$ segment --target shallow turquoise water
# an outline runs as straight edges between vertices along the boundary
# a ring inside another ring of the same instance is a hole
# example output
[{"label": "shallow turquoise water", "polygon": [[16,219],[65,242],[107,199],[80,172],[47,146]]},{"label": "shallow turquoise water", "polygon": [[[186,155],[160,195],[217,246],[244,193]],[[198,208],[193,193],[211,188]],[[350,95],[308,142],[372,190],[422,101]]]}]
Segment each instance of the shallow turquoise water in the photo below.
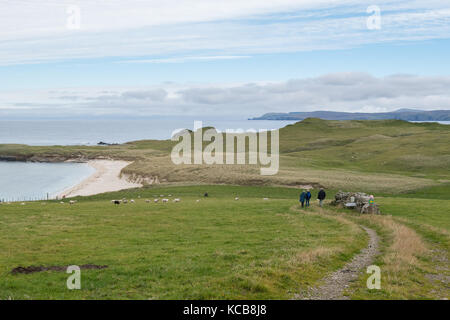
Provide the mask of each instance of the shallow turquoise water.
[{"label": "shallow turquoise water", "polygon": [[79,183],[91,175],[95,170],[86,164],[74,163],[36,163],[14,162],[6,162],[0,161],[0,200],[7,201],[23,201],[47,199],[47,193],[51,199],[59,193]]}]

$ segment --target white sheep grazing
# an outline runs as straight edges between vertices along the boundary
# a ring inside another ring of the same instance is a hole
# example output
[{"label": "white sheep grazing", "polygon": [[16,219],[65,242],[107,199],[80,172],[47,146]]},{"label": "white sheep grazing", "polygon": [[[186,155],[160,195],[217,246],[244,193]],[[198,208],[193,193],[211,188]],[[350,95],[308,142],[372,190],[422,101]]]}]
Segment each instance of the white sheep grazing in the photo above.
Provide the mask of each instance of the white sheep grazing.
[{"label": "white sheep grazing", "polygon": [[235,201],[238,201],[239,199],[239,197],[235,197]]},{"label": "white sheep grazing", "polygon": [[77,201],[70,200],[69,203],[71,205],[75,204],[76,202]]},{"label": "white sheep grazing", "polygon": [[63,200],[62,202],[61,200],[60,204],[64,204]]},{"label": "white sheep grazing", "polygon": [[25,205],[25,203],[21,203],[21,205]]},{"label": "white sheep grazing", "polygon": [[160,199],[154,199],[154,201],[156,204],[159,200]]},{"label": "white sheep grazing", "polygon": [[176,198],[172,201],[175,203],[182,201],[178,198]]},{"label": "white sheep grazing", "polygon": [[263,198],[264,202],[265,201],[269,200],[269,198]]},{"label": "white sheep grazing", "polygon": [[195,201],[197,202],[197,203],[201,201],[199,199]]},{"label": "white sheep grazing", "polygon": [[165,196],[164,195],[160,195],[161,198]]},{"label": "white sheep grazing", "polygon": [[125,204],[127,204],[129,202],[126,200],[121,201]]},{"label": "white sheep grazing", "polygon": [[150,203],[150,200],[146,199],[145,201],[146,203]]},{"label": "white sheep grazing", "polygon": [[134,203],[133,204],[136,202],[134,201],[136,200],[132,199],[131,198],[130,203]]},{"label": "white sheep grazing", "polygon": [[163,204],[164,203],[168,203],[169,199],[163,198],[165,199],[162,199]]},{"label": "white sheep grazing", "polygon": [[169,194],[168,197],[172,197],[172,194]]}]

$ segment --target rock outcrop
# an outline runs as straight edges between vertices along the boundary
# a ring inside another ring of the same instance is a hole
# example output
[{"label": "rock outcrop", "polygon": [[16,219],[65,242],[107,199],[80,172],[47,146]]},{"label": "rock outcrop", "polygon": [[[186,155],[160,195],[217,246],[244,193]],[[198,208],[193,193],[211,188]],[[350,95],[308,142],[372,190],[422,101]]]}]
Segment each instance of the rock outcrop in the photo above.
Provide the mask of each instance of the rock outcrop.
[{"label": "rock outcrop", "polygon": [[354,209],[363,214],[381,214],[379,207],[371,200],[371,196],[361,192],[344,192],[340,191],[335,195],[335,199],[336,200],[332,201],[332,205],[341,206],[345,208]]}]

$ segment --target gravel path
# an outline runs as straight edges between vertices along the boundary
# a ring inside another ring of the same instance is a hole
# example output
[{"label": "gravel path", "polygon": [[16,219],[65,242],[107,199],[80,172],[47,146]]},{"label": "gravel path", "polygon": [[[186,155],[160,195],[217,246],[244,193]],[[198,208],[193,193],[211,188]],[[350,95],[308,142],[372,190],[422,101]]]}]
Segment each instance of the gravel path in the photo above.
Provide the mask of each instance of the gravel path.
[{"label": "gravel path", "polygon": [[294,298],[299,299],[322,300],[348,300],[349,298],[343,295],[344,290],[348,287],[352,281],[356,280],[361,271],[365,272],[367,266],[371,265],[375,257],[379,253],[378,249],[379,237],[375,231],[367,227],[361,226],[369,236],[369,245],[358,254],[347,264],[344,267],[323,279],[324,285],[315,288],[311,288],[310,292],[306,296],[302,297],[298,295]]}]

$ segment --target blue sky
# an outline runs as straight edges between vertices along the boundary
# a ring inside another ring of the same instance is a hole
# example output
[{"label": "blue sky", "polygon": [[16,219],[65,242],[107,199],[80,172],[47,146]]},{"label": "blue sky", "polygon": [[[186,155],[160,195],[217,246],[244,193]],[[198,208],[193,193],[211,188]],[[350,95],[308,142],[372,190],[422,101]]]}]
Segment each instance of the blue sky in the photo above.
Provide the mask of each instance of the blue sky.
[{"label": "blue sky", "polygon": [[[282,0],[274,1],[214,1],[198,0],[136,1],[101,0],[94,2],[85,0],[69,1],[26,0],[18,2],[3,0],[0,15],[0,116],[27,116],[47,114],[76,115],[90,114],[105,115],[119,115],[136,114],[145,116],[178,113],[198,114],[239,113],[244,117],[275,111],[335,110],[340,111],[387,111],[405,107],[427,109],[450,109],[450,94],[446,88],[450,75],[450,2],[437,0],[425,1]],[[379,20],[369,8],[375,6],[380,11]],[[379,23],[375,28],[368,28],[368,22]],[[361,96],[355,91],[368,93]]]},{"label": "blue sky", "polygon": [[379,77],[395,74],[409,74],[429,76],[450,76],[450,38],[441,40],[428,40],[416,42],[366,45],[358,48],[334,50],[320,50],[292,53],[278,53],[243,56],[242,58],[205,61],[190,61],[167,63],[119,63],[135,59],[146,59],[150,57],[140,57],[81,59],[50,63],[12,65],[0,67],[1,73],[8,76],[0,78],[1,89],[43,89],[55,87],[108,86],[137,86],[154,85],[166,82],[238,82],[283,81],[296,78],[315,77],[329,73],[355,71],[363,71]]}]

